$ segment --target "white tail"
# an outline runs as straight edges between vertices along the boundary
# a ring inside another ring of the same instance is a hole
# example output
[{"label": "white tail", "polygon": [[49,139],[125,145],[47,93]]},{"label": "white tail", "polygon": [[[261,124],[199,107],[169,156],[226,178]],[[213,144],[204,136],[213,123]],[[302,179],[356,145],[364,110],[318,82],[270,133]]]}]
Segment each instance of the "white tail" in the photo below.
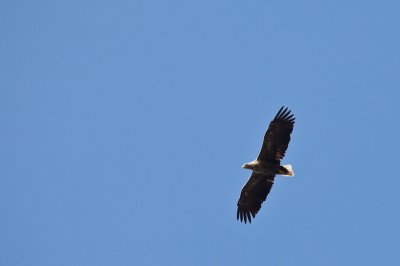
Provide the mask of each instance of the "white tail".
[{"label": "white tail", "polygon": [[294,171],[293,173],[292,165],[283,165],[282,167],[286,169],[286,170],[289,172],[281,175],[283,176],[294,176]]}]

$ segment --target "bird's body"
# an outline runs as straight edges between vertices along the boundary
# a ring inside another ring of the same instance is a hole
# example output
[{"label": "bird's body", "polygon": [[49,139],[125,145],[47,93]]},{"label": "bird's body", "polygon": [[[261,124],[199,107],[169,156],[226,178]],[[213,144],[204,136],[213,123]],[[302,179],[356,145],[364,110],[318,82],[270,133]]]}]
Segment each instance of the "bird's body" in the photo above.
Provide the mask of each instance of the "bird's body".
[{"label": "bird's body", "polygon": [[266,199],[272,187],[274,181],[275,175],[293,176],[294,174],[291,165],[281,165],[280,161],[284,156],[290,140],[290,135],[292,132],[295,118],[291,115],[287,108],[282,107],[271,122],[267,131],[265,134],[263,144],[259,155],[256,160],[245,164],[241,167],[252,170],[252,174],[242,190],[238,203],[237,218],[242,221],[251,223],[251,216],[254,218],[256,214],[260,209],[262,204]]},{"label": "bird's body", "polygon": [[261,161],[257,159],[253,161],[242,166],[242,168],[249,169],[253,171],[253,173],[259,174],[267,176],[272,175],[278,175],[276,174],[287,176],[293,176],[294,174],[291,169],[291,165],[286,165],[282,166],[278,163],[271,162],[267,161]]}]

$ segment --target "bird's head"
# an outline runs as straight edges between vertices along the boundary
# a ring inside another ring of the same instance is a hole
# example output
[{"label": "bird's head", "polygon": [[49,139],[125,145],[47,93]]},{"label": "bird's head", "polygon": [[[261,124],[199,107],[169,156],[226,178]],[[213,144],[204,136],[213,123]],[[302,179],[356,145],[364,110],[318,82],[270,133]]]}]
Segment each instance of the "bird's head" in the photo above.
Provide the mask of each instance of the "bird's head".
[{"label": "bird's head", "polygon": [[254,164],[251,163],[247,163],[243,165],[242,168],[247,169],[252,169],[250,170],[254,169]]}]

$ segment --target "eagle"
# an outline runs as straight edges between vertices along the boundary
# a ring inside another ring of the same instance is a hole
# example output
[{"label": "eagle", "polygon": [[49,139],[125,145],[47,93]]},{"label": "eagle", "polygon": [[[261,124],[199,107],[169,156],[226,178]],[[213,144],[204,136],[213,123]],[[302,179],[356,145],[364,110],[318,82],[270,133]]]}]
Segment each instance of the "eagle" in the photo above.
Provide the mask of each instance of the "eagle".
[{"label": "eagle", "polygon": [[252,174],[242,189],[237,205],[237,220],[251,223],[251,218],[254,218],[260,209],[262,204],[266,199],[273,185],[274,181],[275,175],[294,176],[294,173],[291,165],[281,165],[280,163],[284,156],[289,144],[295,121],[295,117],[287,107],[282,106],[270,124],[265,134],[261,150],[258,156],[254,161],[244,164],[242,168],[252,170]]}]

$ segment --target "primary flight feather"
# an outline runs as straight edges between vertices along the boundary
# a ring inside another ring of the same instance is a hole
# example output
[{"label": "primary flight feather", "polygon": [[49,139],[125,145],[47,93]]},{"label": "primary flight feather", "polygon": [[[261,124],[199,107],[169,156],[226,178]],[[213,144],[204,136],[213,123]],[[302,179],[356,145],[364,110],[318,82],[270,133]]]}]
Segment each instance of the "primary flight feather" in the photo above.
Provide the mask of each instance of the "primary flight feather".
[{"label": "primary flight feather", "polygon": [[261,150],[256,160],[253,161],[242,166],[243,168],[252,170],[252,173],[249,179],[242,189],[237,205],[237,218],[238,220],[251,223],[251,218],[254,218],[260,209],[262,204],[266,199],[273,185],[275,175],[293,176],[294,174],[291,165],[281,165],[280,162],[283,158],[290,142],[290,134],[292,133],[295,120],[294,116],[288,108],[282,107],[271,122],[265,134]]}]

